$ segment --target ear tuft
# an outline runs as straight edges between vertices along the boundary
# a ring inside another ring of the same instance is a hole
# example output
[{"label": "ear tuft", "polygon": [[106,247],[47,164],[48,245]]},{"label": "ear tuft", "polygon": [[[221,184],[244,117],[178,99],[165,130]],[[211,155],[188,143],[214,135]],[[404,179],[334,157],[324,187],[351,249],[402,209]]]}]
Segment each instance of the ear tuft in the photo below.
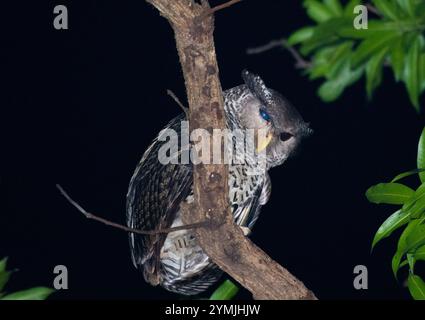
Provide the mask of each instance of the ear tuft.
[{"label": "ear tuft", "polygon": [[309,123],[305,123],[305,124],[302,129],[302,136],[306,138],[310,137],[312,134],[313,136],[314,130],[309,127],[310,124]]},{"label": "ear tuft", "polygon": [[264,82],[258,75],[251,73],[247,70],[246,69],[242,71],[242,77],[249,90],[260,100],[266,105],[270,104],[272,99],[272,95],[271,91],[267,88]]}]

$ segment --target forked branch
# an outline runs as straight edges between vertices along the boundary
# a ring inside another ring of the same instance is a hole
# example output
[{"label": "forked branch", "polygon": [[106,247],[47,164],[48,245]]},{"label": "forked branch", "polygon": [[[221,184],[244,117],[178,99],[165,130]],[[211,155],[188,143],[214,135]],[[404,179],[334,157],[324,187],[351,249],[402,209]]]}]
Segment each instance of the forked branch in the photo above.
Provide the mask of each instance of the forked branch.
[{"label": "forked branch", "polygon": [[85,210],[79,203],[72,199],[64,189],[58,184],[56,186],[65,199],[83,214],[86,218],[94,220],[100,222],[104,224],[127,232],[132,233],[144,235],[167,234],[177,231],[184,230],[193,229],[205,226],[206,224],[205,222],[201,222],[169,228],[160,229],[156,230],[140,230],[131,228],[111,221],[94,214]]}]

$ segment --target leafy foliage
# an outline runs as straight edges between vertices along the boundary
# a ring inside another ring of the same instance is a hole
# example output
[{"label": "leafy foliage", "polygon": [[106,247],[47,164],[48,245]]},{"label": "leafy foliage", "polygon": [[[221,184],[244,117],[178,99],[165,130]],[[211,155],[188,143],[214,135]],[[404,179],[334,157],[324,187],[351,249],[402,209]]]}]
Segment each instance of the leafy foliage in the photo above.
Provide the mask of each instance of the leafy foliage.
[{"label": "leafy foliage", "polygon": [[7,294],[4,293],[3,290],[10,277],[11,272],[6,270],[7,258],[3,258],[5,259],[0,260],[0,300],[45,300],[50,294],[54,292],[54,290],[49,288],[41,287],[36,287],[29,289]]},{"label": "leafy foliage", "polygon": [[214,292],[211,296],[209,300],[230,300],[236,295],[239,290],[239,289],[233,282],[229,280],[225,280]]},{"label": "leafy foliage", "polygon": [[334,101],[343,93],[345,89],[365,75],[366,79],[366,91],[370,99],[375,89],[381,84],[384,67],[389,66],[393,71],[395,79],[405,84],[411,102],[418,112],[420,94],[425,90],[425,0],[372,0],[372,4],[376,7],[380,15],[375,18],[371,18],[371,11],[368,15],[368,29],[355,29],[353,22],[358,13],[354,13],[354,8],[361,4],[361,0],[350,0],[344,5],[338,0],[304,0],[303,4],[309,17],[314,21],[314,25],[301,28],[293,33],[287,41],[290,46],[299,46],[301,54],[311,59],[311,64],[305,71],[311,80],[321,78],[325,80],[318,90],[318,95],[326,102]]},{"label": "leafy foliage", "polygon": [[[417,161],[420,168],[404,173],[400,174],[389,183],[383,183],[370,187],[366,192],[366,196],[368,200],[374,203],[397,204],[403,206],[391,215],[387,219],[380,227],[376,233],[372,243],[372,250],[378,242],[389,236],[396,230],[405,227],[398,241],[397,249],[392,260],[392,269],[396,279],[399,269],[405,266],[409,266],[408,286],[411,294],[414,299],[425,300],[425,283],[420,276],[415,274],[415,265],[417,261],[425,261],[425,182],[424,175],[425,171],[424,167],[425,151],[424,143],[425,139],[425,127],[421,135],[418,150]],[[416,190],[397,182],[404,178],[416,174],[419,176],[421,184]]]}]

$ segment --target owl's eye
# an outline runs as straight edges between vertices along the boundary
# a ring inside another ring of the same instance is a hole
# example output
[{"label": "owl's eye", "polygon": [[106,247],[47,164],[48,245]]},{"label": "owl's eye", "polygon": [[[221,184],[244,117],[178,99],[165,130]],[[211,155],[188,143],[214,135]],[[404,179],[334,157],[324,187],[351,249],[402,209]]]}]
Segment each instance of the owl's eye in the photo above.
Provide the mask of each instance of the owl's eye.
[{"label": "owl's eye", "polygon": [[269,114],[263,109],[260,109],[260,115],[265,121],[270,122],[271,119]]},{"label": "owl's eye", "polygon": [[290,139],[293,135],[287,132],[281,132],[280,135],[280,140],[282,141],[286,141]]}]

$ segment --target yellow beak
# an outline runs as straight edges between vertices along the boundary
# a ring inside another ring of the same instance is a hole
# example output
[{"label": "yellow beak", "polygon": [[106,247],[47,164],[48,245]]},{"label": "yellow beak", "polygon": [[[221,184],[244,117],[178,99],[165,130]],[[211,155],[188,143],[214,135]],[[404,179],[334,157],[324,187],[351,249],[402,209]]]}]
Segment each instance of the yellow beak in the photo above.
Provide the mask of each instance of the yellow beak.
[{"label": "yellow beak", "polygon": [[267,134],[265,136],[261,134],[258,135],[258,137],[257,152],[258,153],[262,152],[268,146],[272,139],[272,134],[269,132],[267,132]]}]

